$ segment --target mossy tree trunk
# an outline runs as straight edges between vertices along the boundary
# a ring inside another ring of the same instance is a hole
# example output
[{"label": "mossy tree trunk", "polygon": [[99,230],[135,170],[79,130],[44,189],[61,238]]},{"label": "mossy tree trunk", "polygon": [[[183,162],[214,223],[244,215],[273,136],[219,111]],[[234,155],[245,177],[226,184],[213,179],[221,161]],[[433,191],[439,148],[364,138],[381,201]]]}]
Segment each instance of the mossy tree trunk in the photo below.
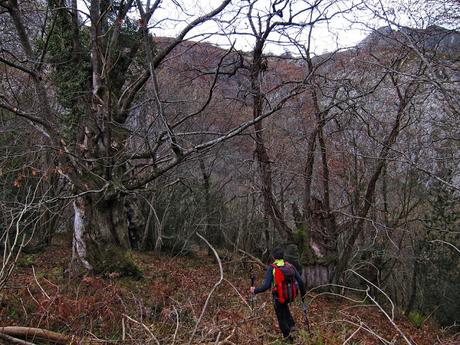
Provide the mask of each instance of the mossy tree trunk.
[{"label": "mossy tree trunk", "polygon": [[303,238],[301,263],[303,267],[302,275],[308,289],[330,283],[333,275],[338,256],[337,239],[337,231],[334,219],[330,219],[331,215],[326,213],[320,200],[313,198],[309,216],[305,230],[305,235]]},{"label": "mossy tree trunk", "polygon": [[75,215],[74,222],[73,252],[72,265],[73,272],[79,272],[87,270],[97,273],[105,273],[116,272],[122,275],[131,275],[135,276],[139,275],[139,271],[132,260],[130,254],[130,245],[128,233],[128,224],[126,220],[126,211],[123,198],[115,196],[101,200],[100,195],[86,195],[78,198],[74,203],[74,211]]}]

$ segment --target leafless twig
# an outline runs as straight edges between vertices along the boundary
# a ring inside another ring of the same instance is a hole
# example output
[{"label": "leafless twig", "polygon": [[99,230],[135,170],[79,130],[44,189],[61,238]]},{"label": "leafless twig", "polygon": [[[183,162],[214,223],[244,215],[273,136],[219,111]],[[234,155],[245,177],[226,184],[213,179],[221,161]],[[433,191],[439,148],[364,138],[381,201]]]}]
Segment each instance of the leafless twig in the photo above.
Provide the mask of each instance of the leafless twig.
[{"label": "leafless twig", "polygon": [[451,243],[449,242],[437,239],[435,240],[430,241],[431,243],[438,242],[445,244],[451,247],[455,250],[460,254],[460,249]]},{"label": "leafless twig", "polygon": [[152,340],[154,340],[157,345],[161,345],[160,344],[158,340],[155,336],[146,325],[136,320],[125,314],[122,315],[127,318],[129,320],[137,324],[142,326],[149,334],[150,335]]},{"label": "leafless twig", "polygon": [[45,297],[49,300],[50,300],[50,297],[42,287],[38,281],[35,271],[34,266],[32,266],[33,275],[35,280],[35,281]]},{"label": "leafless twig", "polygon": [[362,328],[362,327],[361,323],[358,328],[344,341],[342,345],[346,345]]},{"label": "leafless twig", "polygon": [[207,308],[210,299],[212,295],[217,288],[222,282],[224,278],[223,275],[223,269],[221,261],[219,256],[217,252],[213,246],[200,234],[197,232],[197,236],[205,242],[211,249],[218,263],[220,272],[220,277],[211,290],[202,309],[201,315],[199,317],[197,321],[194,329],[188,343],[189,345],[191,344],[197,330],[199,324]]},{"label": "leafless twig", "polygon": [[408,338],[405,334],[394,321],[394,311],[395,307],[393,302],[387,294],[377,286],[368,280],[358,273],[352,270],[349,270],[353,273],[362,279],[367,283],[375,287],[378,291],[382,293],[390,303],[392,307],[391,316],[387,313],[385,309],[377,302],[376,298],[369,293],[370,288],[368,287],[366,291],[367,296],[378,308],[385,316],[393,326],[404,339],[405,341],[408,345],[412,345],[413,343]]},{"label": "leafless twig", "polygon": [[174,305],[173,308],[173,309],[176,316],[176,326],[175,331],[173,337],[172,344],[170,345],[174,345],[177,335],[180,323],[179,322],[179,314]]},{"label": "leafless twig", "polygon": [[245,305],[250,309],[251,309],[245,298],[244,298],[238,290],[229,280],[225,279],[224,279],[236,292]]}]

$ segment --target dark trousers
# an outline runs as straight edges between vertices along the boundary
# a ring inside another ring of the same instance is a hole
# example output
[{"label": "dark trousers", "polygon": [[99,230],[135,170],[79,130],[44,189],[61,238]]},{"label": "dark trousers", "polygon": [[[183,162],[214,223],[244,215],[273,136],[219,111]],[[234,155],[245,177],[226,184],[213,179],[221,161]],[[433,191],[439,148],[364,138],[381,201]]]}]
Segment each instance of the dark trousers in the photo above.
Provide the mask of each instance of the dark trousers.
[{"label": "dark trousers", "polygon": [[289,304],[281,304],[275,297],[274,302],[274,307],[275,311],[278,321],[280,329],[284,337],[287,338],[289,335],[292,328],[295,324],[289,309]]}]

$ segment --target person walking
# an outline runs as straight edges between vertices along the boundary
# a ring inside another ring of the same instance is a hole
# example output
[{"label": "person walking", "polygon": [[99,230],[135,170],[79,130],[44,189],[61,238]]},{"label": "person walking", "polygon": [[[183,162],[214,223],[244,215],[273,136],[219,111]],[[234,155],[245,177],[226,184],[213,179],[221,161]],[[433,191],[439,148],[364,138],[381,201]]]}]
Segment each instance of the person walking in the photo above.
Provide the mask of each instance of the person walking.
[{"label": "person walking", "polygon": [[277,247],[272,252],[272,257],[274,261],[267,269],[264,278],[263,284],[258,288],[251,286],[250,290],[251,294],[257,294],[265,291],[272,287],[274,308],[280,329],[286,342],[292,342],[294,337],[290,334],[296,324],[289,310],[289,303],[294,300],[299,290],[303,302],[306,291],[303,282],[299,273],[294,266],[284,260],[284,251],[281,247]]}]

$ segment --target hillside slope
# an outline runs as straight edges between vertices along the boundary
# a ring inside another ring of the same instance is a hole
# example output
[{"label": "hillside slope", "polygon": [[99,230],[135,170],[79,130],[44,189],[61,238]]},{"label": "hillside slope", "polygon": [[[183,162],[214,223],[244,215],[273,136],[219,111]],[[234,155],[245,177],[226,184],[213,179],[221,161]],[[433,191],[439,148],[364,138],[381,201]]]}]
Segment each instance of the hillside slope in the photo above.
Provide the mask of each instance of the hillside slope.
[{"label": "hillside slope", "polygon": [[[220,276],[217,263],[197,248],[197,254],[192,257],[174,257],[135,253],[134,258],[144,271],[144,278],[140,280],[113,276],[104,278],[89,276],[72,279],[67,278],[63,267],[67,265],[71,250],[68,239],[61,238],[44,252],[22,256],[17,269],[6,289],[0,292],[0,325],[5,326],[24,326],[42,328],[85,339],[84,344],[108,343],[127,344],[183,344],[188,343],[197,321],[200,317],[208,295]],[[402,334],[415,345],[458,344],[460,339],[432,326],[429,320],[418,329],[396,310],[394,326],[378,308],[367,301],[361,303],[340,297],[323,294],[309,293],[309,310],[310,334],[306,330],[302,311],[298,302],[291,308],[299,328],[295,344],[407,344]],[[242,257],[232,257],[227,253],[223,259],[224,279],[212,295],[193,339],[192,344],[281,344],[269,293],[258,295],[252,311],[248,302],[249,275],[252,268],[259,282],[264,272],[263,268]],[[358,300],[357,294],[353,299]]]}]

